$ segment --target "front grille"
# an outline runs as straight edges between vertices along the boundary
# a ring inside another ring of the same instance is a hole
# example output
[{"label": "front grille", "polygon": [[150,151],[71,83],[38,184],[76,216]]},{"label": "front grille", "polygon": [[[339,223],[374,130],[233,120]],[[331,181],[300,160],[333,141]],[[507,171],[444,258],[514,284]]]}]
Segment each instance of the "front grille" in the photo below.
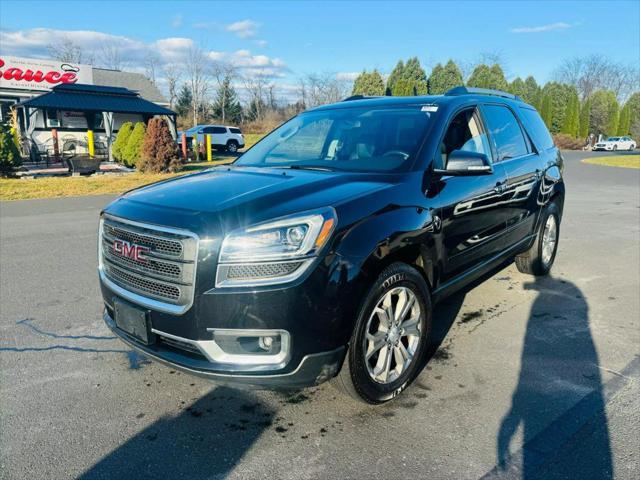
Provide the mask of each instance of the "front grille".
[{"label": "front grille", "polygon": [[290,262],[288,263],[269,263],[259,264],[233,265],[229,266],[227,277],[229,279],[245,279],[266,278],[286,276],[292,273],[300,266],[302,262]]},{"label": "front grille", "polygon": [[[193,302],[197,253],[197,236],[186,232],[148,225],[122,221],[106,215],[103,220],[100,246],[102,271],[109,280],[126,291],[162,302],[187,307]],[[126,250],[114,248],[114,242],[122,243],[126,241]],[[138,247],[143,247],[138,255],[129,253]]]}]

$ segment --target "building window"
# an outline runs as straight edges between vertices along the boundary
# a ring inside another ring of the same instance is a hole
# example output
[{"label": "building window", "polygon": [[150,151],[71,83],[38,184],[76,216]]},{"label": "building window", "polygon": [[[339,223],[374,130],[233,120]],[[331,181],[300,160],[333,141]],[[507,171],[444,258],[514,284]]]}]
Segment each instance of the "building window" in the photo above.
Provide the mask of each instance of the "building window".
[{"label": "building window", "polygon": [[49,109],[45,110],[46,116],[46,127],[49,128],[59,128],[61,125],[57,110]]}]

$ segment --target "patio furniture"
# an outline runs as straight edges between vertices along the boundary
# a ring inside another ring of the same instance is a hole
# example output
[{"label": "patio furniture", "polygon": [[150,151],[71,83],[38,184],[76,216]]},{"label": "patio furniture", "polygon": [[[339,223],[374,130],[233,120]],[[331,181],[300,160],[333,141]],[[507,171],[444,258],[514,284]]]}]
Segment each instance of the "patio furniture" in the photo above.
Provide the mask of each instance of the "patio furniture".
[{"label": "patio furniture", "polygon": [[50,160],[49,149],[44,145],[38,145],[35,141],[31,140],[31,144],[29,151],[29,157],[31,162],[38,164],[43,160],[46,162],[46,166],[49,167]]},{"label": "patio furniture", "polygon": [[66,162],[69,168],[69,173],[74,174],[87,175],[92,174],[100,170],[101,159],[97,157],[91,157],[87,155],[74,155],[66,159]]}]

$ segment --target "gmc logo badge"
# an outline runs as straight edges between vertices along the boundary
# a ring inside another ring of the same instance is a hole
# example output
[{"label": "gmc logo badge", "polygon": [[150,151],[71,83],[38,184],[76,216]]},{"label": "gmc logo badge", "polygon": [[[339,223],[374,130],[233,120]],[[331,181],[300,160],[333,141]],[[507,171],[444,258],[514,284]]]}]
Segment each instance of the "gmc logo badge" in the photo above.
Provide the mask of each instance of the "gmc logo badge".
[{"label": "gmc logo badge", "polygon": [[122,240],[115,239],[113,243],[113,248],[116,253],[120,255],[131,259],[137,261],[146,261],[144,255],[150,251],[150,249],[146,247],[135,244]]}]

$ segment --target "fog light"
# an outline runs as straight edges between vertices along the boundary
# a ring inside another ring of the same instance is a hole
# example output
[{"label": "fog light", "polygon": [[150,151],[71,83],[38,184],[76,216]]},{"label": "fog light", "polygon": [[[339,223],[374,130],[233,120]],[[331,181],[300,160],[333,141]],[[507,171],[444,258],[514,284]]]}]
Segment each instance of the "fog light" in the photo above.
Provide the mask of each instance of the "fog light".
[{"label": "fog light", "polygon": [[270,336],[265,336],[259,338],[258,344],[260,348],[266,351],[270,351],[272,347],[274,342],[274,338]]}]

